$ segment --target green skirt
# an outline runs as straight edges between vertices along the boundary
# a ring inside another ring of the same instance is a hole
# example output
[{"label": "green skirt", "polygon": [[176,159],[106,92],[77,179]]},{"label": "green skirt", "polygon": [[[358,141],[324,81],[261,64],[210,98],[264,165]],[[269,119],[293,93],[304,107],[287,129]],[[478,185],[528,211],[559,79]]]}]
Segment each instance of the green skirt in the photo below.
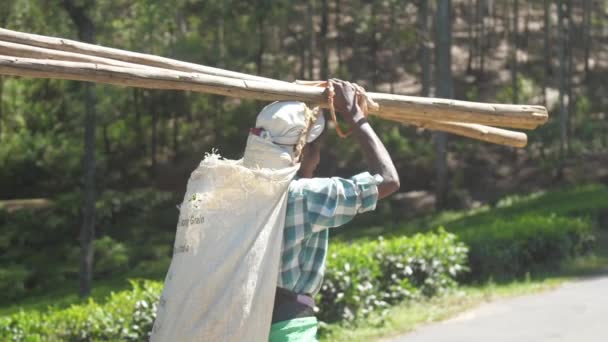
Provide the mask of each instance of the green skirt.
[{"label": "green skirt", "polygon": [[275,323],[271,325],[269,340],[271,342],[302,342],[317,341],[316,335],[317,333],[317,325],[318,323],[316,317],[305,317],[303,318],[298,318]]}]

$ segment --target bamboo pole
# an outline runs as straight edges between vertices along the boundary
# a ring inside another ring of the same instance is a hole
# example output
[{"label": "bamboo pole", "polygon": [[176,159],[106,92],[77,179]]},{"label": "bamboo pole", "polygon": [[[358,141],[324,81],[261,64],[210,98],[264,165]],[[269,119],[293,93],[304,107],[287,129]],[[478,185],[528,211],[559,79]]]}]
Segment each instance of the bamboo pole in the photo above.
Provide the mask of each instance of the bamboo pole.
[{"label": "bamboo pole", "polygon": [[278,86],[274,83],[235,79],[204,74],[190,73],[159,69],[145,68],[131,68],[90,63],[14,57],[0,55],[0,74],[16,76],[25,76],[41,78],[52,78],[103,83],[124,86],[129,86],[153,89],[163,89],[186,90],[227,96],[270,101],[277,100],[293,100],[311,103],[326,104],[324,89],[315,87],[301,86],[293,84],[282,85]]},{"label": "bamboo pole", "polygon": [[501,145],[510,146],[518,148],[524,148],[527,144],[527,136],[525,133],[507,130],[493,127],[474,124],[466,124],[450,122],[451,123],[430,121],[428,122],[411,122],[417,126],[423,128],[442,131],[479,140],[493,143]]},{"label": "bamboo pole", "polygon": [[[522,147],[526,145],[526,138],[525,134],[503,130],[496,131],[495,128],[478,125],[471,125],[447,122],[419,121],[412,121],[411,124],[424,128],[445,131],[450,133],[490,142],[500,139],[501,144],[518,147]],[[118,66],[138,68],[153,68],[148,66],[142,66],[137,64],[119,61],[107,58],[93,56],[55,50],[14,43],[0,41],[0,54],[8,54],[12,56],[34,58],[43,56],[50,59],[67,61],[88,62]],[[387,115],[385,118],[399,121],[404,118]],[[495,135],[496,137],[488,139],[488,135]]]},{"label": "bamboo pole", "polygon": [[[179,72],[155,68],[131,68],[101,64],[36,59],[4,56],[0,56],[0,74],[16,76],[26,76],[42,78],[52,78],[96,82],[124,86],[130,86],[157,89],[168,89],[189,90],[235,97],[241,97],[264,100],[296,100],[306,102],[314,102],[326,105],[326,99],[323,88],[286,84],[290,87],[275,83],[240,80],[209,75]],[[432,121],[427,118],[409,119],[405,120],[403,116],[389,113],[384,116],[388,119],[412,124],[422,127],[442,130],[456,134],[481,140],[509,146],[522,147],[527,143],[525,134],[480,125],[440,121]]]},{"label": "bamboo pole", "polygon": [[61,61],[84,62],[114,66],[128,67],[133,68],[153,68],[150,66],[125,62],[109,58],[100,57],[96,56],[45,48],[17,43],[8,42],[0,40],[0,55],[38,59],[45,59]]},{"label": "bamboo pole", "polygon": [[449,133],[474,139],[507,146],[522,148],[527,145],[527,134],[520,132],[512,131],[494,127],[475,124],[466,124],[455,122],[427,121],[417,121],[413,121],[403,122],[404,124],[413,125],[420,128],[434,130],[443,131]]},{"label": "bamboo pole", "polygon": [[[295,100],[326,106],[326,99],[321,88],[298,85],[292,83],[245,80],[209,75],[172,71],[156,68],[140,69],[138,73],[134,73],[135,68],[130,68],[97,64],[23,58],[4,56],[3,63],[4,70],[12,69],[11,75],[20,75],[14,68],[29,69],[29,76],[40,77],[33,74],[34,70],[38,75],[44,71],[55,72],[55,78],[62,78],[57,74],[66,73],[78,78],[67,78],[85,81],[103,82],[104,71],[122,74],[119,84],[152,88],[190,90],[234,97],[242,97],[263,100]],[[396,117],[401,116],[406,119],[445,121],[501,126],[532,127],[542,121],[542,115],[531,115],[536,107],[526,106],[494,105],[451,100],[421,98],[409,96],[382,94],[373,94],[381,108],[370,110],[370,114],[380,115],[389,113]],[[508,110],[506,116],[496,111],[498,106],[504,110]],[[184,84],[166,84],[178,79]],[[89,78],[86,72],[92,72]]]},{"label": "bamboo pole", "polygon": [[72,40],[27,33],[0,28],[0,40],[4,41],[63,51],[95,56],[127,62],[136,64],[145,65],[161,68],[187,72],[196,72],[210,75],[227,77],[237,79],[256,81],[275,81],[268,78],[246,74],[185,62],[163,57],[113,48],[104,47],[99,45],[84,43]]},{"label": "bamboo pole", "polygon": [[[425,98],[386,94],[370,93],[371,97],[380,105],[380,110],[371,112],[371,114],[382,116],[382,113],[390,112],[398,115],[406,110],[410,112],[406,117],[416,117],[422,120],[451,121],[528,129],[533,129],[547,121],[548,117],[546,109],[540,106],[530,106],[495,104],[488,104],[432,98]],[[131,63],[187,72],[195,72],[250,81],[269,82],[278,82],[286,87],[293,85],[286,82],[184,62],[162,57],[83,43],[71,40],[18,32],[0,28],[0,40],[65,51],[107,58]]]},{"label": "bamboo pole", "polygon": [[[166,70],[148,65],[142,65],[108,58],[63,51],[15,43],[0,41],[0,55],[40,59],[41,58],[62,61],[87,62],[101,64],[134,68],[149,68]],[[421,101],[421,98],[415,97],[399,96],[400,99],[395,100],[396,95],[383,94],[379,93],[370,93],[370,96],[380,101],[391,102],[397,103],[397,110],[387,106],[382,108],[384,110],[376,112],[376,115],[391,120],[401,121],[400,119],[411,117],[415,117],[420,118],[419,111],[430,110],[426,108],[417,109],[417,103]],[[500,104],[477,104],[485,106],[482,110],[510,111],[510,106],[502,109]],[[509,123],[509,127],[524,129],[534,129],[537,125]],[[279,84],[291,85],[293,84],[271,79],[264,79],[264,81]],[[429,102],[440,106],[443,105],[439,99],[430,99]],[[411,107],[404,107],[399,105],[400,101],[406,103],[411,103]],[[538,108],[530,105],[530,113],[534,113]],[[449,122],[443,121],[444,126],[449,125]],[[448,103],[454,103],[455,101],[449,99]],[[442,113],[440,108],[438,114]]]},{"label": "bamboo pole", "polygon": [[[188,90],[237,97],[242,97],[265,100],[296,100],[308,102],[312,99],[321,104],[326,105],[324,91],[320,88],[288,84],[290,89],[283,86],[278,87],[273,83],[239,80],[208,75],[188,73],[152,68],[139,69],[88,63],[42,60],[27,58],[0,56],[0,74],[16,76],[25,76],[97,82],[122,86],[130,86],[157,89],[171,89]],[[452,133],[485,141],[516,147],[523,147],[526,143],[526,134],[477,125],[441,121],[437,122],[422,118],[415,120],[405,120],[403,116],[386,114],[387,119],[414,124],[420,127],[443,130]]]},{"label": "bamboo pole", "polygon": [[[397,117],[401,115],[425,118],[433,118],[437,121],[453,121],[525,129],[534,129],[547,121],[548,117],[546,108],[541,106],[517,105],[483,103],[436,98],[429,98],[400,95],[376,93],[368,93],[380,106],[381,110],[374,114],[383,117]],[[498,119],[498,117],[509,118],[508,120]]]}]

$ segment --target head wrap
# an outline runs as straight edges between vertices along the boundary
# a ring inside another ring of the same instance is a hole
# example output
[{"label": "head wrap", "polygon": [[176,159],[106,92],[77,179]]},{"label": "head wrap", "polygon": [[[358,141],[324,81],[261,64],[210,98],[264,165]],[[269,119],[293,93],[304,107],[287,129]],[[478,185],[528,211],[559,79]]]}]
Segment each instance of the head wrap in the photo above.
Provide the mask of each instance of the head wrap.
[{"label": "head wrap", "polygon": [[[296,101],[283,101],[279,102],[274,102],[264,107],[257,117],[256,122],[256,128],[260,128],[264,130],[269,137],[275,144],[284,145],[296,145],[302,133],[306,127],[306,112],[308,109],[305,103]],[[324,130],[325,122],[323,115],[318,115],[317,119],[313,124],[308,133],[307,140],[307,144],[318,138]]]}]

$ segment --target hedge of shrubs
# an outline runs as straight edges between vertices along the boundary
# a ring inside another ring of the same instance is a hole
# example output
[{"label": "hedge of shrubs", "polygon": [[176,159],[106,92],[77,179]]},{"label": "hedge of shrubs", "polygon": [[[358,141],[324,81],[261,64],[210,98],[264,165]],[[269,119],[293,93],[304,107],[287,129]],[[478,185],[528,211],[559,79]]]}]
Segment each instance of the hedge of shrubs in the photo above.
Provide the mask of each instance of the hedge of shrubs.
[{"label": "hedge of shrubs", "polygon": [[454,235],[440,229],[435,233],[417,234],[412,237],[400,237],[348,244],[334,244],[330,249],[324,282],[317,298],[317,304],[320,310],[318,316],[322,321],[329,322],[340,320],[352,320],[406,299],[415,298],[422,295],[433,296],[457,285],[455,279],[467,269],[466,265],[467,247]]},{"label": "hedge of shrubs", "polygon": [[161,282],[147,281],[130,281],[132,285],[131,290],[114,293],[103,303],[98,303],[91,299],[86,304],[74,305],[65,309],[40,313],[36,311],[22,311],[7,317],[0,318],[0,340],[5,341],[97,341],[101,340],[122,341],[146,341],[154,320],[156,309],[162,287]]},{"label": "hedge of shrubs", "polygon": [[[406,237],[357,243],[349,246],[342,244],[332,246],[324,285],[317,299],[320,318],[326,321],[349,320],[406,299],[424,295],[434,295],[456,285],[455,278],[465,270],[467,248],[452,234],[440,230],[436,233],[419,234],[410,238]],[[70,341],[115,340],[134,341],[145,340],[155,318],[155,308],[162,286],[160,282],[144,281],[132,281],[133,289],[113,294],[102,305],[91,299],[88,303],[46,313],[41,313],[34,311],[22,312],[0,319],[0,341]]]},{"label": "hedge of shrubs", "polygon": [[540,266],[559,265],[563,260],[589,252],[593,242],[592,225],[587,219],[580,218],[562,217],[551,215],[528,214],[507,219],[499,219],[491,223],[458,231],[458,236],[470,247],[469,260],[469,265],[471,272],[466,275],[467,280],[482,280],[488,277],[509,277],[522,275]]},{"label": "hedge of shrubs", "polygon": [[[9,213],[0,208],[0,293],[0,303],[12,302],[37,292],[52,288],[60,288],[78,278],[80,253],[78,240],[80,225],[80,215],[79,211],[81,199],[78,193],[68,193],[53,199],[54,204],[51,208],[36,210],[24,209]],[[171,251],[172,241],[175,235],[175,222],[177,215],[173,200],[170,194],[150,189],[140,189],[125,193],[108,190],[103,192],[97,202],[97,217],[95,251],[95,279],[101,279],[122,272],[131,272],[143,261],[158,261],[166,268]],[[137,276],[147,276],[151,269],[147,267]],[[155,245],[152,239],[163,240]],[[163,215],[167,210],[171,210],[171,215]],[[166,231],[162,231],[159,227],[166,227]]]}]

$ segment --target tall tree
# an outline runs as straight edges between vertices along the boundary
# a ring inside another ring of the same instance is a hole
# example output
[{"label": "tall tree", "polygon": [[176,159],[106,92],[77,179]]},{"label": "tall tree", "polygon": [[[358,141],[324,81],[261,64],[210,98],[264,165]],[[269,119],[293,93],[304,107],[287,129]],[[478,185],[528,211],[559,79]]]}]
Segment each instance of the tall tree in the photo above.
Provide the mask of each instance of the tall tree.
[{"label": "tall tree", "polygon": [[315,0],[307,0],[307,20],[306,24],[307,28],[308,48],[308,57],[307,61],[308,69],[308,79],[311,80],[315,78],[314,71],[314,52],[316,48],[316,32],[314,23],[315,7]]},{"label": "tall tree", "polygon": [[367,67],[372,73],[371,76],[371,82],[374,87],[379,83],[378,72],[378,58],[379,43],[377,38],[378,28],[378,20],[379,20],[377,11],[379,6],[380,5],[371,0],[370,5],[370,14],[369,21],[370,19],[369,42],[369,53]]},{"label": "tall tree", "polygon": [[543,69],[543,100],[545,107],[547,104],[547,93],[549,82],[549,76],[552,72],[551,44],[550,40],[551,22],[551,0],[543,0],[544,12],[543,49],[544,47],[544,63],[545,67]]},{"label": "tall tree", "polygon": [[421,81],[422,85],[421,94],[423,96],[430,96],[430,64],[431,66],[430,57],[430,39],[428,23],[429,4],[427,0],[419,0],[418,7],[418,18],[419,50],[419,61],[421,68]]},{"label": "tall tree", "polygon": [[[566,137],[572,136],[571,130],[572,130],[570,117],[574,115],[575,111],[576,99],[573,92],[573,72],[574,68],[573,43],[575,40],[576,28],[573,22],[572,9],[573,5],[571,0],[566,1],[566,18],[567,24],[565,52],[567,57],[566,74],[566,90],[568,102],[567,103],[568,108],[567,108],[566,131],[567,129]],[[566,144],[566,154],[568,154],[570,146],[568,137],[568,142]]]},{"label": "tall tree", "polygon": [[585,76],[588,77],[589,71],[589,67],[590,49],[592,37],[591,36],[591,20],[592,0],[584,0],[583,17],[583,22],[584,30],[583,34],[584,44],[584,66]]},{"label": "tall tree", "polygon": [[[452,33],[452,11],[451,0],[438,0],[437,4],[436,29],[437,27],[436,40],[436,46],[437,72],[436,85],[438,97],[449,98],[453,98],[451,59]],[[447,203],[448,174],[447,165],[447,133],[439,132],[434,133],[435,149],[436,185],[436,190],[435,188],[437,208],[440,209],[445,208]]]},{"label": "tall tree", "polygon": [[518,18],[519,14],[519,0],[514,0],[512,14],[511,44],[511,70],[512,92],[512,103],[518,103],[519,99],[519,89],[517,80],[518,68],[518,62],[517,58],[519,45],[518,42],[518,32],[519,22]]},{"label": "tall tree", "polygon": [[328,0],[321,0],[321,16],[320,37],[321,59],[321,79],[327,79],[329,75],[329,60],[328,37],[329,15]]},{"label": "tall tree", "polygon": [[566,103],[567,89],[568,83],[567,79],[568,59],[566,50],[568,45],[568,32],[569,20],[568,16],[569,10],[570,0],[558,0],[558,39],[559,45],[558,52],[559,66],[558,73],[559,93],[560,115],[560,163],[558,169],[558,177],[562,176],[565,158],[568,148],[568,107]]},{"label": "tall tree", "polygon": [[267,0],[258,0],[255,11],[256,24],[256,28],[258,39],[258,46],[256,56],[257,75],[261,75],[263,70],[263,58],[266,48],[266,29],[265,27],[267,14],[269,10],[270,5]]},{"label": "tall tree", "polygon": [[[218,10],[217,25],[215,35],[215,44],[217,53],[216,57],[218,62],[216,63],[219,68],[226,68],[226,53],[225,30],[225,23],[226,13],[224,1],[218,1]],[[179,26],[181,27],[185,26],[185,19],[182,13],[178,11],[178,22],[183,23]],[[261,62],[259,67],[261,70]],[[258,69],[258,74],[260,71]],[[182,34],[186,32],[182,32]]]},{"label": "tall tree", "polygon": [[4,104],[3,97],[4,84],[4,80],[2,76],[0,76],[0,138],[2,138],[2,131],[3,127],[2,123],[3,119],[3,108]]},{"label": "tall tree", "polygon": [[[80,280],[80,296],[85,297],[89,296],[91,291],[93,270],[94,252],[93,244],[95,233],[95,200],[96,196],[95,187],[95,140],[96,122],[94,85],[90,83],[82,83],[83,93],[84,91],[85,112],[84,125],[85,130],[84,137],[84,155],[83,164],[84,172],[83,221],[79,236],[81,251]],[[84,1],[64,0],[63,5],[77,29],[79,40],[90,43],[95,43],[95,29],[94,24],[88,12],[95,4],[95,0]]]},{"label": "tall tree", "polygon": [[159,104],[156,103],[156,99],[158,95],[154,96],[151,96],[150,92],[145,92],[144,100],[146,104],[148,112],[151,112],[151,123],[152,127],[150,141],[150,150],[151,168],[150,170],[153,177],[156,177],[157,165],[157,160],[159,141],[159,109]]},{"label": "tall tree", "polygon": [[468,22],[467,28],[468,34],[467,41],[468,39],[468,50],[467,67],[466,69],[467,73],[471,73],[473,68],[472,66],[475,55],[475,45],[476,40],[475,37],[475,33],[476,17],[474,16],[475,12],[473,9],[475,6],[473,5],[475,0],[469,0],[468,4],[464,5],[465,11]]},{"label": "tall tree", "polygon": [[[1,75],[0,77],[0,138],[2,137],[3,109],[4,102],[3,101],[4,79]],[[7,22],[12,9],[12,6],[5,6],[9,8],[5,8],[0,14],[0,27],[6,27]]]},{"label": "tall tree", "polygon": [[479,65],[478,65],[480,74],[483,74],[485,69],[485,57],[486,43],[485,36],[486,38],[485,21],[485,12],[484,1],[480,0],[477,0],[476,6],[478,27],[478,38],[477,45],[478,49]]},{"label": "tall tree", "polygon": [[528,3],[525,3],[525,7],[524,28],[524,36],[521,45],[525,48],[529,47],[528,46],[529,36],[530,31],[529,27],[531,14],[531,9],[532,5],[530,2],[526,2]]},{"label": "tall tree", "polygon": [[342,41],[342,37],[341,33],[342,31],[341,8],[341,0],[335,0],[335,10],[334,25],[336,33],[336,40],[335,38],[336,46],[336,52],[338,59],[338,70],[341,71],[343,63]]},{"label": "tall tree", "polygon": [[[389,12],[390,10],[389,19],[389,23],[391,30],[391,42],[395,41],[397,30],[393,29],[398,25],[396,25],[398,12],[398,0],[394,0],[389,2]],[[390,59],[390,70],[396,70],[398,61],[396,60],[400,53],[396,52],[391,54]],[[394,84],[397,77],[394,72],[390,78],[390,85],[389,89],[391,94],[395,92]]]}]

